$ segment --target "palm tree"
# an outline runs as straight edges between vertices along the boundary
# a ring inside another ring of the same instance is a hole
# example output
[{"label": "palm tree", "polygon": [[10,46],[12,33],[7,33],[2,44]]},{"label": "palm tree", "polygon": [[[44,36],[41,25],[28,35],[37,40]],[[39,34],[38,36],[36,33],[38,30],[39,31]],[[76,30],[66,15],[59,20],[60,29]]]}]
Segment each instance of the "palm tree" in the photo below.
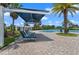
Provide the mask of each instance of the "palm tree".
[{"label": "palm tree", "polygon": [[14,33],[15,28],[14,24],[14,20],[18,18],[18,16],[15,12],[11,12],[13,13],[10,13],[10,15],[13,19],[12,26],[13,26],[12,29],[13,35]]},{"label": "palm tree", "polygon": [[11,4],[9,3],[0,3],[0,5],[4,7],[7,7]]},{"label": "palm tree", "polygon": [[[13,19],[13,23],[12,21],[13,26],[12,31],[14,36],[15,25],[14,27],[14,20],[18,18],[18,16],[16,12],[11,12],[10,15]],[[13,3],[9,5],[9,8],[20,8],[22,6],[18,3]]]},{"label": "palm tree", "polygon": [[[0,3],[1,6],[8,8],[20,8],[21,6],[21,4],[17,3]],[[12,24],[13,28],[11,29],[13,29],[12,33],[13,31],[13,35],[14,33],[14,20],[18,18],[18,14],[17,16],[16,12],[12,12],[11,14],[10,12],[10,15],[13,19],[13,26]]]},{"label": "palm tree", "polygon": [[68,3],[56,3],[58,4],[54,4],[54,8],[52,8],[52,12],[56,14],[59,14],[60,17],[63,13],[64,19],[64,33],[67,34],[68,33],[67,28],[67,22],[68,18],[66,17],[68,17],[68,13],[69,13],[73,16],[75,13],[76,15],[76,11],[79,10],[79,8],[77,6],[73,6],[76,4]]}]

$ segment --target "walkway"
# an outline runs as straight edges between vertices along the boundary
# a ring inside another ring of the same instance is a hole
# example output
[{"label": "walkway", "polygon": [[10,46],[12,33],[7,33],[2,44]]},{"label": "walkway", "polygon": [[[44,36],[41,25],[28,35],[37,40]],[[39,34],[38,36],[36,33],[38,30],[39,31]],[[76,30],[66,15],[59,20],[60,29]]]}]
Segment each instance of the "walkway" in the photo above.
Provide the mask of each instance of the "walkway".
[{"label": "walkway", "polygon": [[68,55],[73,54],[71,55],[75,54],[79,54],[79,37],[67,37],[59,36],[54,33],[39,32],[37,32],[37,38],[38,36],[37,41],[33,42],[26,42],[26,41],[19,43],[16,44],[16,48],[14,48],[14,45],[10,46],[9,47],[5,49],[0,51],[0,54],[3,55],[52,55],[50,54],[54,55],[52,54],[57,55],[61,55],[59,54],[63,55],[64,54],[65,55],[70,54]]}]

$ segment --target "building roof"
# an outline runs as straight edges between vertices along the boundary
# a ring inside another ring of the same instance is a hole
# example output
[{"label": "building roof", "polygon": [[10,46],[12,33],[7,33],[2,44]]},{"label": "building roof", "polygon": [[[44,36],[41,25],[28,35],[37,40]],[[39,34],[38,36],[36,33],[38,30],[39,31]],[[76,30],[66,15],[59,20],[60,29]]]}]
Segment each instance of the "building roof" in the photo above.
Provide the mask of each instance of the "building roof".
[{"label": "building roof", "polygon": [[[17,12],[18,15],[27,22],[39,22],[41,19],[45,14],[39,14],[31,13],[27,13]],[[42,10],[31,9],[27,9],[21,8],[22,10],[26,10],[39,12],[43,12],[48,13],[50,11]]]}]

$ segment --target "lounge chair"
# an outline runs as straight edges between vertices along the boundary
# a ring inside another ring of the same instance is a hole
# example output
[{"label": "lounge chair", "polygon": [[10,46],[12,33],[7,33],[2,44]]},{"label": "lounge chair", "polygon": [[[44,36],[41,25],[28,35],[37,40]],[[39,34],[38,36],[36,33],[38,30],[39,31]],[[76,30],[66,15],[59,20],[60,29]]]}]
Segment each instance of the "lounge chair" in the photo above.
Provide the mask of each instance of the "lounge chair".
[{"label": "lounge chair", "polygon": [[23,38],[26,38],[26,40],[36,40],[36,37],[35,33],[27,32],[29,33],[22,31],[20,31],[21,34]]}]

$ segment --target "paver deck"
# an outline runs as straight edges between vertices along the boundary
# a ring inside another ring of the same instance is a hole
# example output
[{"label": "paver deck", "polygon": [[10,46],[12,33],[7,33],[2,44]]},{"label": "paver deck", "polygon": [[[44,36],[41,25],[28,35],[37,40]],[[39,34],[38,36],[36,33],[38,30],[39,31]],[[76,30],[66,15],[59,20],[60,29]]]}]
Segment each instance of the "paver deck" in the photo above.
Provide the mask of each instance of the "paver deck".
[{"label": "paver deck", "polygon": [[[3,55],[73,55],[77,54],[75,55],[79,54],[79,36],[77,37],[67,37],[59,36],[54,33],[42,32],[37,32],[37,40],[34,42],[26,42],[26,41],[15,44],[17,45],[12,45],[7,48],[3,50],[0,50],[0,54]],[[16,46],[16,48],[13,47]]]}]

